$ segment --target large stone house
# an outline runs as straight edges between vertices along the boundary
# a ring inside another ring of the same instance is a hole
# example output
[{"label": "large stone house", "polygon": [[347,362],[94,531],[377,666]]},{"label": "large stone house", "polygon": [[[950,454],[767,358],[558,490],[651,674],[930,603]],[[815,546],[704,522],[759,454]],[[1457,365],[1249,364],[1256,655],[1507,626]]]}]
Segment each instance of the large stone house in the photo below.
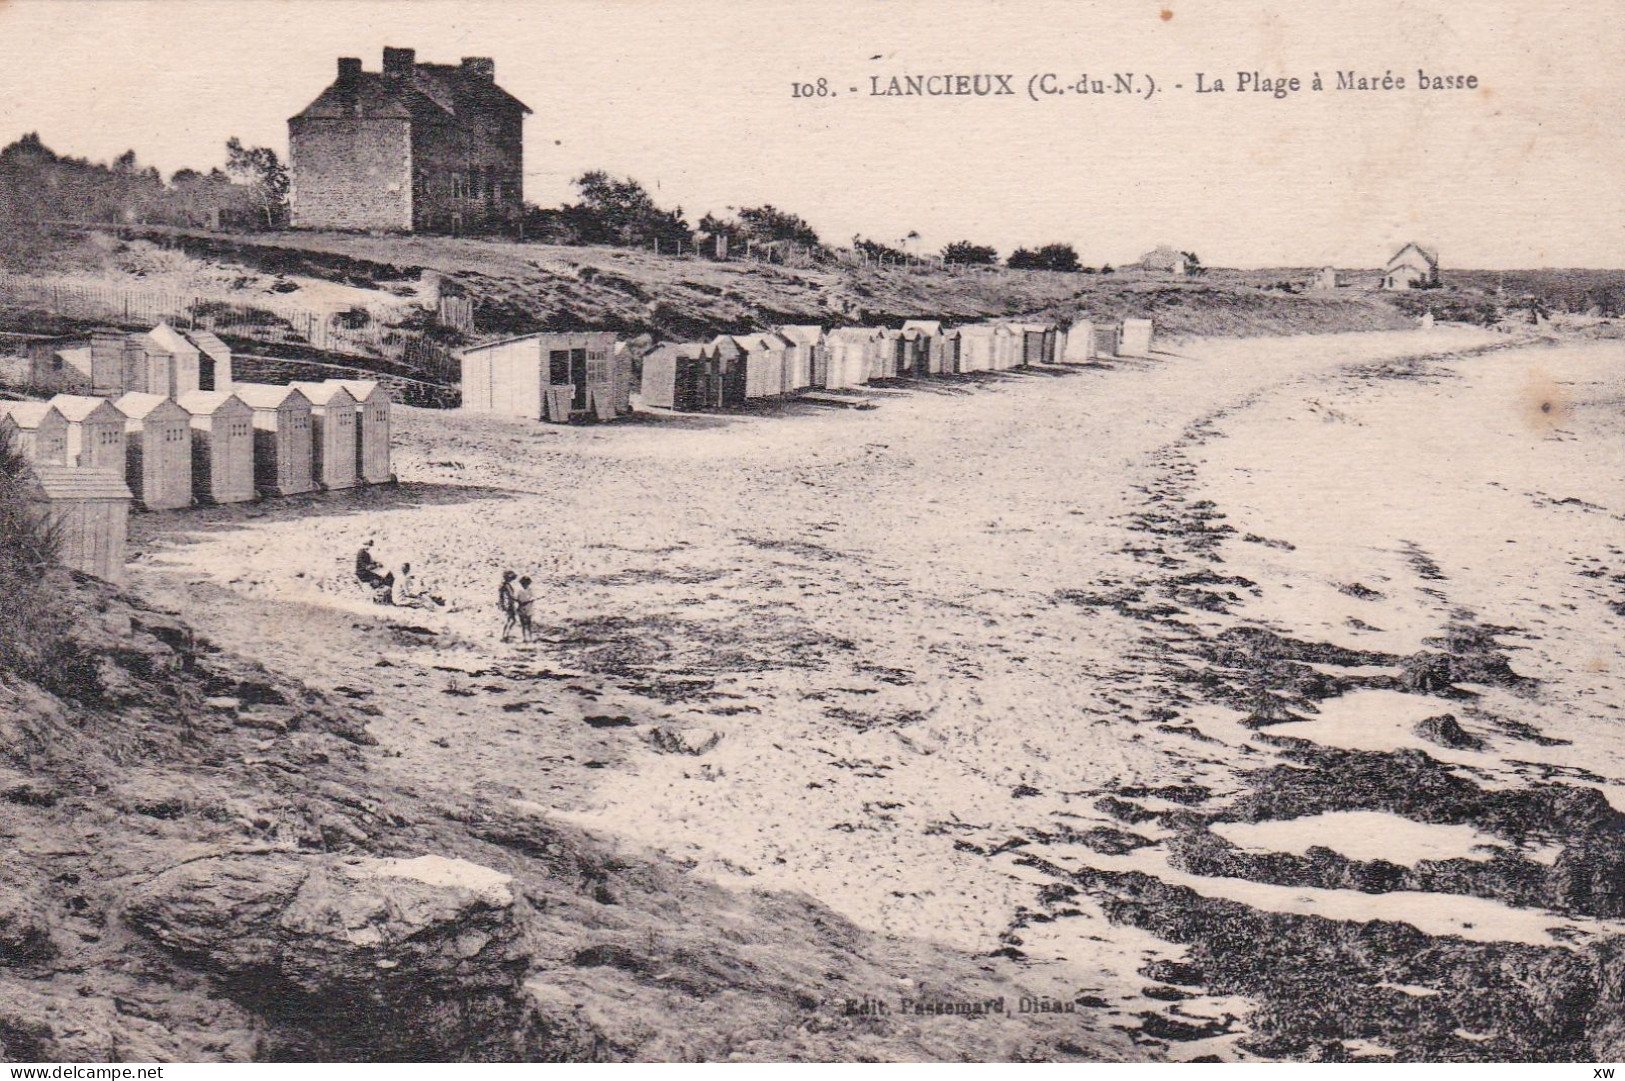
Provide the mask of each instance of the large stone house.
[{"label": "large stone house", "polygon": [[1435,287],[1439,284],[1439,259],[1436,251],[1411,241],[1403,247],[1385,264],[1382,288],[1389,290],[1400,290]]},{"label": "large stone house", "polygon": [[522,212],[523,120],[532,110],[496,85],[491,58],[464,58],[459,65],[418,63],[413,49],[384,48],[382,72],[363,71],[361,59],[339,58],[337,77],[307,108],[289,120],[291,219],[294,228],[471,233],[516,229]]}]

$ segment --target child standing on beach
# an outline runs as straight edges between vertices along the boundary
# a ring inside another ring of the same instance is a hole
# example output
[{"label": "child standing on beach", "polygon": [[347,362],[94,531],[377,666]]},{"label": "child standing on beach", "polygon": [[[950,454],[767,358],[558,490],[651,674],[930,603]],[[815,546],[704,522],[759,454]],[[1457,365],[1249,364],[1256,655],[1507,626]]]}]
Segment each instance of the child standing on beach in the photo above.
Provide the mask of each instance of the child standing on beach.
[{"label": "child standing on beach", "polygon": [[519,588],[513,593],[515,610],[519,622],[522,642],[530,642],[532,629],[532,613],[534,601],[534,595],[531,589],[531,580],[528,576],[520,579]]},{"label": "child standing on beach", "polygon": [[517,576],[515,571],[508,570],[503,573],[498,596],[498,605],[505,618],[500,639],[506,643],[518,620],[518,612],[515,597],[514,581]]}]

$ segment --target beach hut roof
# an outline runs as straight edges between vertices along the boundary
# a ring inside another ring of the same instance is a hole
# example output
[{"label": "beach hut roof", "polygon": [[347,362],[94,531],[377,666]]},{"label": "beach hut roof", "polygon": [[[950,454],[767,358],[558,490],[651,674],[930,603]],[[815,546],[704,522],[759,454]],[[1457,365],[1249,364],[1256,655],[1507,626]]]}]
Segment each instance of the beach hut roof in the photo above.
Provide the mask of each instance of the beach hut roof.
[{"label": "beach hut roof", "polygon": [[992,325],[984,324],[971,324],[959,328],[959,332],[962,336],[981,337],[991,336],[997,332],[998,328]]},{"label": "beach hut roof", "polygon": [[365,401],[371,398],[382,386],[381,382],[376,380],[340,379],[329,379],[322,382],[342,386],[357,402]]},{"label": "beach hut roof", "polygon": [[154,412],[168,405],[177,410],[181,407],[174,405],[167,396],[138,392],[129,392],[120,397],[114,404],[118,411],[128,418],[134,420],[144,420]]},{"label": "beach hut roof", "polygon": [[32,467],[32,474],[39,490],[49,499],[132,499],[132,494],[123,477],[113,470],[35,463]]},{"label": "beach hut roof", "polygon": [[229,361],[232,356],[231,349],[215,334],[206,330],[191,330],[185,332],[185,336],[196,349],[217,361]]},{"label": "beach hut roof", "polygon": [[915,331],[932,336],[942,335],[943,325],[940,321],[928,320],[911,320],[903,322],[903,331]]},{"label": "beach hut roof", "polygon": [[122,415],[105,399],[86,396],[59,394],[52,398],[49,403],[69,422],[78,423],[94,418],[99,414],[109,414],[117,418],[122,422]]},{"label": "beach hut roof", "polygon": [[235,400],[240,405],[244,404],[234,393],[225,391],[199,391],[184,392],[176,400],[178,405],[194,416],[212,415]]},{"label": "beach hut roof", "polygon": [[878,329],[870,327],[854,327],[834,328],[828,332],[827,337],[843,340],[866,340],[874,338]]},{"label": "beach hut roof", "polygon": [[197,353],[197,347],[187,341],[176,331],[165,322],[161,322],[145,334],[143,338],[169,353]]},{"label": "beach hut roof", "polygon": [[247,383],[234,384],[233,393],[246,404],[255,409],[278,409],[291,398],[296,396],[308,405],[309,401],[296,387],[269,384]]},{"label": "beach hut roof", "polygon": [[800,345],[810,345],[815,344],[824,337],[825,333],[822,327],[817,325],[785,325],[777,328],[777,332],[780,336],[793,343]]},{"label": "beach hut roof", "polygon": [[292,385],[314,405],[321,406],[336,404],[342,405],[346,402],[354,405],[356,400],[343,385],[330,381],[320,383],[308,382],[298,382]]},{"label": "beach hut roof", "polygon": [[50,403],[40,402],[0,402],[0,415],[7,415],[20,429],[35,430],[52,412],[57,412],[59,419],[63,419],[60,414]]},{"label": "beach hut roof", "polygon": [[712,347],[709,343],[665,343],[657,347],[651,354],[663,354],[686,359],[702,359],[709,355]]},{"label": "beach hut roof", "polygon": [[92,348],[88,345],[57,349],[54,354],[64,365],[84,375],[90,375],[92,368]]}]

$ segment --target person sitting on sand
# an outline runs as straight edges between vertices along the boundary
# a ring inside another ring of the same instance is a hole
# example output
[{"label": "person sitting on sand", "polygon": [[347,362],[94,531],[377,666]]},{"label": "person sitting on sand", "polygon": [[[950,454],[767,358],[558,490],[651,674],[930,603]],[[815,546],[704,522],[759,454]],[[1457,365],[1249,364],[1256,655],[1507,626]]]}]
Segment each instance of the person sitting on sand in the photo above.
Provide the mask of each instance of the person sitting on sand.
[{"label": "person sitting on sand", "polygon": [[517,576],[513,570],[504,571],[498,594],[498,605],[505,618],[500,640],[507,642],[518,620],[514,582]]},{"label": "person sitting on sand", "polygon": [[399,607],[433,608],[442,606],[444,602],[438,597],[422,591],[412,573],[410,563],[403,563],[398,573],[394,574],[390,602]]},{"label": "person sitting on sand", "polygon": [[522,642],[530,642],[532,634],[532,616],[534,601],[534,595],[531,589],[531,580],[528,576],[520,579],[519,588],[514,594],[514,607],[519,622]]},{"label": "person sitting on sand", "polygon": [[383,583],[384,579],[379,573],[381,566],[371,551],[374,542],[372,538],[367,538],[358,551],[355,558],[355,574],[357,579],[365,585],[375,587]]}]

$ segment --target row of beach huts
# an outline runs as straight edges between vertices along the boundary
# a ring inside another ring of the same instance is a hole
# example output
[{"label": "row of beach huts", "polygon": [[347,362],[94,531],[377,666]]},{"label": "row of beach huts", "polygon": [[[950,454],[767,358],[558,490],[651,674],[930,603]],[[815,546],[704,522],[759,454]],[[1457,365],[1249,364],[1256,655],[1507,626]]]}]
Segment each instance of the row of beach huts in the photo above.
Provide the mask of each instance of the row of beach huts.
[{"label": "row of beach huts", "polygon": [[[813,391],[845,391],[880,380],[925,378],[1092,361],[1098,357],[1151,355],[1152,321],[1130,318],[1118,324],[995,321],[948,328],[940,321],[910,320],[898,328],[862,326],[828,329],[815,325],[787,325],[759,333],[717,336],[708,342],[662,344],[643,356],[640,395],[644,407],[689,412],[716,410]],[[632,360],[611,332],[533,334],[473,347],[462,352],[462,403],[465,411],[509,415],[562,423],[588,419],[607,420],[631,411]]]},{"label": "row of beach huts", "polygon": [[101,337],[64,363],[84,362],[90,393],[62,393],[46,401],[0,401],[0,427],[29,461],[35,497],[58,526],[65,565],[113,581],[122,581],[127,514],[131,503],[152,511],[176,510],[198,504],[224,504],[391,481],[391,398],[387,386],[372,380],[333,379],[284,385],[232,382],[229,351],[221,344],[214,350],[163,324],[146,334]]}]

